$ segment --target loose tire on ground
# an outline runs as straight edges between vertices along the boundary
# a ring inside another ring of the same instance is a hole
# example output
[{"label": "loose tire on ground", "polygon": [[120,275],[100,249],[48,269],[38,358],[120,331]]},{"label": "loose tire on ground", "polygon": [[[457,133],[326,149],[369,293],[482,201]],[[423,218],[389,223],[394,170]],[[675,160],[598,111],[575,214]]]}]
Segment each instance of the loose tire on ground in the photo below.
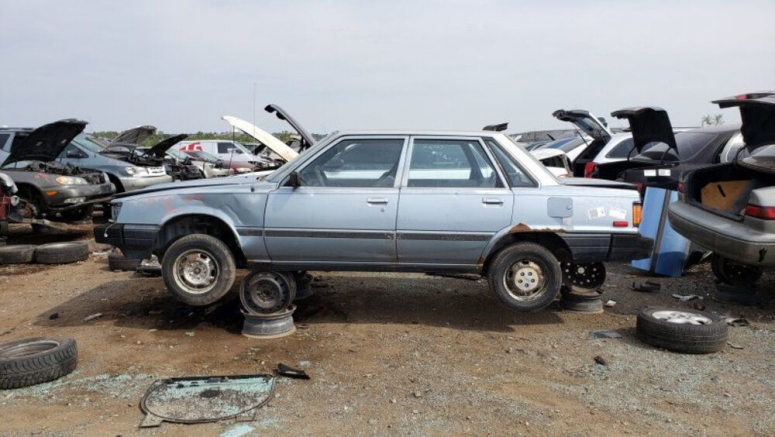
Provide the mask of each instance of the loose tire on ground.
[{"label": "loose tire on ground", "polygon": [[34,258],[36,246],[34,245],[12,245],[0,247],[0,265],[5,264],[19,264],[30,263]]},{"label": "loose tire on ground", "polygon": [[51,243],[38,246],[35,252],[35,259],[37,263],[44,264],[66,264],[81,261],[88,259],[89,253],[88,242],[78,241],[80,242],[73,242]]},{"label": "loose tire on ground", "polygon": [[0,344],[0,389],[9,389],[18,388],[54,380],[71,373],[77,366],[78,356],[76,340],[69,338],[51,338],[37,337]]},{"label": "loose tire on ground", "polygon": [[754,284],[759,280],[763,273],[762,269],[756,266],[742,264],[721,256],[714,253],[711,258],[711,264],[712,270],[716,277],[721,281],[728,284],[738,286],[749,286]]},{"label": "loose tire on ground", "polygon": [[212,236],[204,234],[193,234],[181,238],[173,243],[164,254],[162,261],[162,276],[169,291],[177,298],[188,305],[197,306],[209,305],[221,299],[230,289],[234,283],[236,276],[236,269],[234,257],[224,242]]},{"label": "loose tire on ground", "polygon": [[640,311],[637,317],[636,330],[639,339],[650,345],[677,352],[696,354],[711,353],[722,350],[726,345],[728,338],[728,326],[722,318],[716,315],[693,310],[658,307],[649,307]]},{"label": "loose tire on ground", "polygon": [[525,242],[512,244],[500,251],[493,260],[488,273],[488,280],[491,289],[502,303],[514,311],[521,312],[528,312],[539,311],[552,303],[559,292],[562,282],[562,273],[559,262],[549,250],[538,244]]},{"label": "loose tire on ground", "polygon": [[110,271],[136,271],[138,266],[141,264],[141,260],[135,259],[128,259],[122,255],[117,254],[112,252],[108,254],[108,267]]}]

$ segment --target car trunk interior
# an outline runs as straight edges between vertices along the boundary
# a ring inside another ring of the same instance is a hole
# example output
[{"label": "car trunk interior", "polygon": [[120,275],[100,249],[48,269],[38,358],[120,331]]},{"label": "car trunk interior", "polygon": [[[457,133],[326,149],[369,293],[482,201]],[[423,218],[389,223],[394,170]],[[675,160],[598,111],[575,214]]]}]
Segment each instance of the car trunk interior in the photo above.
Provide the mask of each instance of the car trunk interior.
[{"label": "car trunk interior", "polygon": [[689,203],[715,214],[737,219],[742,219],[752,191],[761,188],[775,186],[775,174],[763,170],[758,171],[749,167],[743,167],[737,164],[724,164],[699,169],[694,171],[684,187],[684,191]]},{"label": "car trunk interior", "polygon": [[573,163],[573,177],[584,177],[585,165],[593,160],[606,144],[606,141],[600,140],[593,140],[584,151],[577,156]]}]

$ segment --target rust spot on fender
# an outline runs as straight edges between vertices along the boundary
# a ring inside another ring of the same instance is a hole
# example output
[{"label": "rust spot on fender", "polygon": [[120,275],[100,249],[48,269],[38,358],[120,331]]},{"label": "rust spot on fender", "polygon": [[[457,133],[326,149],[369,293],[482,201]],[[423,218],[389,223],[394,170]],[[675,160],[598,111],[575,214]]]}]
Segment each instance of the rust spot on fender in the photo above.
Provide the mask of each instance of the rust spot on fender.
[{"label": "rust spot on fender", "polygon": [[511,228],[508,233],[528,232],[533,230],[528,226],[523,223],[519,223]]}]

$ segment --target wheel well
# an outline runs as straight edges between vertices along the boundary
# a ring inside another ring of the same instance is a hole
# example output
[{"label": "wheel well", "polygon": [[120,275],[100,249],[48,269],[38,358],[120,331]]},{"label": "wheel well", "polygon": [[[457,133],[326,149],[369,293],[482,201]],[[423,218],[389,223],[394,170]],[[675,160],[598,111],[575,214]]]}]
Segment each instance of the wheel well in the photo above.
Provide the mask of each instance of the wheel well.
[{"label": "wheel well", "polygon": [[184,236],[197,233],[210,235],[217,238],[222,241],[227,245],[234,256],[237,267],[240,268],[246,266],[246,259],[236,237],[227,224],[220,219],[212,216],[204,215],[188,215],[175,218],[164,224],[158,235],[154,248],[154,252],[161,261],[164,254],[171,244]]},{"label": "wheel well", "polygon": [[486,275],[492,261],[497,253],[504,248],[512,244],[520,242],[530,242],[539,244],[551,251],[560,262],[572,262],[572,257],[571,252],[564,240],[555,233],[551,232],[519,232],[517,233],[511,233],[504,236],[498,241],[487,256],[483,265],[482,274]]},{"label": "wheel well", "polygon": [[39,215],[48,209],[47,203],[43,194],[39,188],[33,184],[21,182],[16,184],[19,191],[19,197],[20,197],[34,205],[37,210],[35,215]]},{"label": "wheel well", "polygon": [[116,176],[112,174],[108,173],[108,177],[110,182],[111,182],[115,185],[116,189],[116,193],[121,193],[125,191],[125,190],[119,178]]}]

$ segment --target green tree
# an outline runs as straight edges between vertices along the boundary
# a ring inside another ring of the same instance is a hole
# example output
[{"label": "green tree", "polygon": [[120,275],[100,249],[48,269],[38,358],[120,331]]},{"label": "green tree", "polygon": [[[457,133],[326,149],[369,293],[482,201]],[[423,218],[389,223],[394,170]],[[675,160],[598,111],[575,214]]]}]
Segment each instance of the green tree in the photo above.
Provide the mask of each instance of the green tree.
[{"label": "green tree", "polygon": [[724,122],[723,118],[723,114],[717,114],[713,115],[709,114],[702,117],[701,122],[701,126],[715,126],[722,125]]}]

